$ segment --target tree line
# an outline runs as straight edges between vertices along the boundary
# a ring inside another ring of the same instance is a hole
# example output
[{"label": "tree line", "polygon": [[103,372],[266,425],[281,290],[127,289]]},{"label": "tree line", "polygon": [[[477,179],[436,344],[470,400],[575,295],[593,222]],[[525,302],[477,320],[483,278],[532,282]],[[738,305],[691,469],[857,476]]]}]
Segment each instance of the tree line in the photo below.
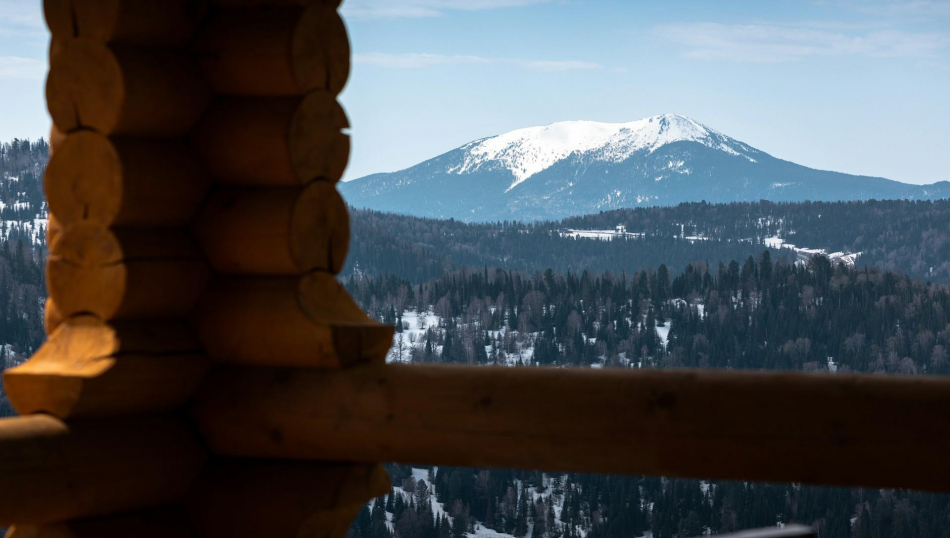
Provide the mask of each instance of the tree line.
[{"label": "tree line", "polygon": [[[476,223],[422,218],[363,210],[351,210],[352,241],[350,258],[344,274],[395,275],[417,284],[463,268],[489,266],[512,270],[532,271],[538,268],[550,268],[556,272],[610,271],[631,273],[663,264],[678,273],[694,260],[702,260],[714,266],[758,254],[764,247],[764,239],[777,236],[797,246],[836,252],[860,253],[857,265],[898,272],[942,283],[950,283],[950,200],[926,201],[891,200],[887,201],[776,203],[769,202],[721,204],[687,203],[676,206],[623,209],[569,218],[562,221]],[[563,230],[611,230],[619,225],[644,236],[612,241],[561,236]],[[772,251],[773,258],[796,256],[788,250]]]}]

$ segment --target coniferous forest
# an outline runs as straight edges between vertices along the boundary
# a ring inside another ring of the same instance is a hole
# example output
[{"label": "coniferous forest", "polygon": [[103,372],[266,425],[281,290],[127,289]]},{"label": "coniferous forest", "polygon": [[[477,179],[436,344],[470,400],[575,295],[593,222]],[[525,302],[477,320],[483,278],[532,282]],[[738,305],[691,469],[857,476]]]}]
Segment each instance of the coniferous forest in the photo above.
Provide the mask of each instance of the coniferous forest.
[{"label": "coniferous forest", "polygon": [[[353,240],[345,274],[360,272],[375,275],[394,275],[418,283],[464,267],[494,267],[527,271],[551,269],[558,273],[592,271],[633,272],[665,264],[671,271],[680,272],[691,262],[701,260],[713,265],[744,259],[776,244],[777,238],[801,248],[855,255],[857,265],[893,271],[950,285],[950,200],[926,201],[890,200],[886,201],[779,203],[768,202],[721,204],[691,203],[670,207],[650,207],[610,211],[553,222],[468,224],[461,221],[429,219],[354,209],[351,221]],[[566,230],[612,230],[623,225],[628,235],[607,242],[572,237]],[[804,254],[785,248],[771,252],[777,261],[783,254],[793,259]]]},{"label": "coniferous forest", "polygon": [[[755,257],[710,266],[704,262],[689,263],[682,272],[672,273],[666,266],[630,273],[520,272],[486,268],[459,270],[418,285],[401,278],[354,275],[346,280],[346,286],[371,314],[398,327],[389,361],[444,362],[522,367],[719,368],[814,371],[823,376],[847,371],[899,375],[945,375],[950,373],[950,287],[865,267],[853,268],[818,255],[807,261],[774,260],[768,250]],[[693,536],[791,522],[814,525],[824,537],[870,537],[950,536],[950,496],[926,493],[729,482],[445,468],[439,468],[432,477],[419,478],[420,470],[396,466],[395,511],[388,509],[389,497],[366,509],[353,531],[363,538],[438,536],[454,532],[502,533],[538,537],[599,536],[618,538],[652,533],[654,537]],[[432,499],[453,518],[450,524],[432,513]],[[387,516],[393,526],[378,525]]]},{"label": "coniferous forest", "polygon": [[[782,204],[768,202],[716,205],[702,203],[612,211],[554,222],[473,224],[352,210],[350,256],[340,281],[370,314],[398,329],[388,360],[409,363],[444,362],[501,367],[642,368],[723,368],[809,371],[821,375],[854,372],[894,375],[950,375],[950,200],[930,202],[888,201]],[[588,538],[685,537],[794,522],[814,525],[822,537],[887,538],[950,536],[950,496],[932,493],[642,477],[544,473],[539,470],[510,470],[390,465],[394,491],[366,506],[351,528],[351,538]],[[8,368],[29,356],[42,341],[46,212],[41,183],[48,152],[47,142],[14,141],[0,145],[0,363]],[[0,392],[0,415],[13,413]]]},{"label": "coniferous forest", "polygon": [[[12,366],[30,356],[45,338],[42,323],[42,311],[45,294],[44,264],[46,255],[45,228],[46,211],[42,188],[42,179],[49,152],[48,143],[42,139],[37,141],[21,140],[0,144],[0,368]],[[13,412],[5,398],[0,385],[0,416],[6,416]]]}]

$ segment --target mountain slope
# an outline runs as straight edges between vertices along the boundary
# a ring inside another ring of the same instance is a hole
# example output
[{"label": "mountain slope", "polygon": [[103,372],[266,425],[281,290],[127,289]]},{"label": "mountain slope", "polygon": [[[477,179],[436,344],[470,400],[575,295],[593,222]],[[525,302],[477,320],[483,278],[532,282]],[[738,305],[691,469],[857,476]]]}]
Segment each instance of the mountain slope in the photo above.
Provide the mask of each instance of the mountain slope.
[{"label": "mountain slope", "polygon": [[349,203],[357,207],[437,218],[453,218],[470,221],[559,219],[570,216],[620,208],[659,205],[665,206],[692,201],[723,202],[770,200],[775,201],[823,201],[885,199],[936,199],[950,196],[950,181],[920,187],[885,179],[816,170],[778,159],[683,116],[668,114],[627,123],[613,124],[577,121],[523,129],[476,141],[402,171],[372,175],[342,184],[339,188]]}]

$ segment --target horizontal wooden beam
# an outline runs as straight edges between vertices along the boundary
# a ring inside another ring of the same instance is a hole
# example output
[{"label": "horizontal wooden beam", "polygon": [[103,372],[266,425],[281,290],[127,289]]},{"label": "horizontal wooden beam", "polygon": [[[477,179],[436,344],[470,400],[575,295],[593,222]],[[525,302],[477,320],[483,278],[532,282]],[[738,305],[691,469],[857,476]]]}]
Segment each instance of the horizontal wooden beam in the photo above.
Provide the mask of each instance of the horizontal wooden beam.
[{"label": "horizontal wooden beam", "polygon": [[196,538],[196,534],[192,529],[186,513],[181,506],[165,506],[98,518],[83,519],[44,525],[17,525],[9,530],[4,538],[164,538],[171,536],[178,538]]},{"label": "horizontal wooden beam", "polygon": [[141,417],[65,423],[47,415],[0,419],[0,526],[15,524],[40,525],[75,519],[102,516],[136,509],[169,504],[181,500],[204,463],[204,451],[191,431],[178,419]]},{"label": "horizontal wooden beam", "polygon": [[945,464],[950,448],[950,379],[933,378],[720,371],[657,371],[385,365],[357,367],[343,371],[283,370],[232,367],[214,373],[198,394],[193,413],[213,452],[226,455],[370,462],[377,461],[691,477],[950,490],[950,467]]}]

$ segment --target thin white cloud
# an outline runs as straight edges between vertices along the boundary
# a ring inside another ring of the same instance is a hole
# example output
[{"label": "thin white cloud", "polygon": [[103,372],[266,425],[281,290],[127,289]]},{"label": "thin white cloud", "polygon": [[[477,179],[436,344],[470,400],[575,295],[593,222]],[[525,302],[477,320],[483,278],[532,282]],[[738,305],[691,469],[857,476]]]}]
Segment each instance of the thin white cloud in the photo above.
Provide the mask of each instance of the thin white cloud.
[{"label": "thin white cloud", "polygon": [[682,46],[685,56],[695,58],[755,62],[787,62],[814,56],[851,56],[917,58],[927,58],[936,57],[950,48],[950,35],[930,33],[912,33],[893,30],[875,30],[860,32],[833,31],[806,26],[787,26],[760,24],[745,25],[712,23],[683,23],[657,26],[653,31],[656,36]]},{"label": "thin white cloud", "polygon": [[521,62],[517,61],[514,63],[519,63],[530,69],[555,72],[560,71],[589,70],[603,69],[602,65],[595,63],[580,61],[533,61]]},{"label": "thin white cloud", "polygon": [[348,0],[344,5],[342,11],[344,15],[350,18],[433,17],[442,15],[451,11],[472,11],[525,6],[550,2],[554,0]]},{"label": "thin white cloud", "polygon": [[354,54],[354,63],[397,69],[417,69],[436,66],[451,65],[479,64],[484,65],[512,65],[531,70],[553,72],[581,70],[595,70],[605,68],[601,64],[571,60],[528,60],[509,58],[492,58],[468,55],[447,55],[423,53],[404,53],[398,54],[377,52]]},{"label": "thin white cloud", "polygon": [[440,65],[459,64],[481,64],[492,63],[488,59],[476,56],[430,54],[426,53],[406,53],[398,54],[375,52],[354,54],[353,59],[355,63],[391,68],[404,69],[416,69]]},{"label": "thin white cloud", "polygon": [[45,62],[38,59],[10,56],[0,56],[0,79],[6,78],[35,80],[44,78],[47,68]]},{"label": "thin white cloud", "polygon": [[848,4],[862,12],[890,17],[897,16],[926,17],[941,16],[950,16],[950,3],[946,0],[850,0]]},{"label": "thin white cloud", "polygon": [[46,34],[45,24],[43,20],[40,2],[35,2],[19,0],[0,0],[0,35],[17,36],[37,36]]}]

